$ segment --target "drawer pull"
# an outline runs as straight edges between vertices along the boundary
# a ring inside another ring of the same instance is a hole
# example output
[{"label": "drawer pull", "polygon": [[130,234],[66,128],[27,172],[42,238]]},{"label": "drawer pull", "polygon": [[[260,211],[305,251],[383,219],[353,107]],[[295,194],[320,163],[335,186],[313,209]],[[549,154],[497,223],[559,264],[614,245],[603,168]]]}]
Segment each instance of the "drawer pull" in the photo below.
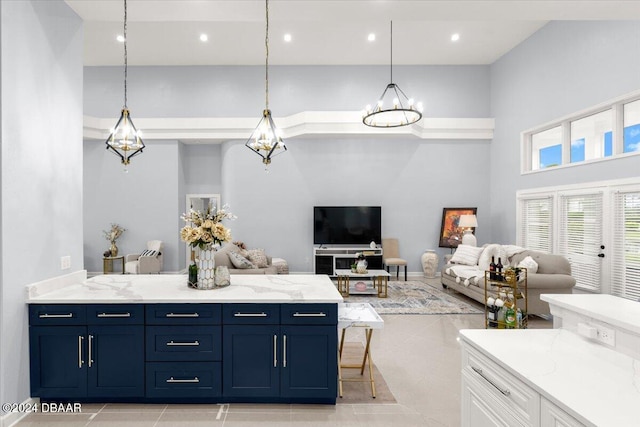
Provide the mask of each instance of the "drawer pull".
[{"label": "drawer pull", "polygon": [[88,335],[88,367],[92,367],[93,362],[92,355],[93,337],[94,339],[93,335]]},{"label": "drawer pull", "polygon": [[303,313],[295,312],[294,314],[293,312],[293,317],[326,317],[326,315],[324,312],[316,313]]},{"label": "drawer pull", "polygon": [[199,341],[189,342],[174,342],[173,340],[171,341],[166,343],[167,346],[198,346],[200,345]]},{"label": "drawer pull", "polygon": [[236,312],[238,313],[234,313],[234,317],[267,317],[267,314],[263,312],[259,313],[248,313]]},{"label": "drawer pull", "polygon": [[478,368],[472,366],[471,368],[490,384],[504,395],[506,396],[510,396],[510,392],[508,389],[504,389],[499,386],[495,383],[483,373],[482,369]]},{"label": "drawer pull", "polygon": [[171,318],[195,318],[199,317],[199,313],[167,313],[164,317]]},{"label": "drawer pull", "polygon": [[46,314],[41,314],[40,313],[39,318],[73,318],[73,313],[63,314],[50,314],[44,313]]},{"label": "drawer pull", "polygon": [[192,379],[174,379],[174,377],[170,377],[170,378],[166,380],[166,383],[199,383],[200,381],[197,376]]},{"label": "drawer pull", "polygon": [[99,318],[127,318],[131,317],[131,314],[127,312],[128,313],[100,313],[96,316]]}]

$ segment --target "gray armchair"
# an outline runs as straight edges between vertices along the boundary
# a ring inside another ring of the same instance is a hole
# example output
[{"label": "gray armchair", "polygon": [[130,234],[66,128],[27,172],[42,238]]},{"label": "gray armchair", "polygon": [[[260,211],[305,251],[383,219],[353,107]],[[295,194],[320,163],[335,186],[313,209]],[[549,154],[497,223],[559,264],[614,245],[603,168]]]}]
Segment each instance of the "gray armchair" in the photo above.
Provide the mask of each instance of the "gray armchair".
[{"label": "gray armchair", "polygon": [[162,252],[163,248],[163,242],[158,240],[147,241],[147,249],[140,254],[129,254],[125,256],[125,273],[130,274],[145,274],[160,273],[163,266],[163,256]]}]

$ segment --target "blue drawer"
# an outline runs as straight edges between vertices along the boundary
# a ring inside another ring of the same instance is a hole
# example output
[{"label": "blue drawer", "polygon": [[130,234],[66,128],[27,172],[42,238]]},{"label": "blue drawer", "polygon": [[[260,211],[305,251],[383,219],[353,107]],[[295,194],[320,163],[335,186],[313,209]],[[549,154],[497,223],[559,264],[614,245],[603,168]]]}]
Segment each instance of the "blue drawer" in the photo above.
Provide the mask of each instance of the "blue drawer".
[{"label": "blue drawer", "polygon": [[269,324],[280,324],[280,304],[253,304],[247,303],[229,304],[223,304],[223,324],[227,325],[230,324],[252,324],[256,325]]},{"label": "blue drawer", "polygon": [[170,362],[155,362],[146,364],[146,398],[175,398],[214,397],[221,395],[222,385],[221,362],[192,362],[188,363]]},{"label": "blue drawer", "polygon": [[123,324],[144,324],[144,305],[138,304],[92,304],[86,306],[87,310],[86,314],[87,318],[87,324],[109,325],[110,324],[118,325]]},{"label": "blue drawer", "polygon": [[329,304],[296,303],[292,304],[281,304],[281,324],[286,325],[337,325],[337,304]]},{"label": "blue drawer", "polygon": [[145,309],[146,313],[146,324],[169,324],[173,325],[188,324],[196,325],[199,324],[221,324],[221,308],[219,304],[147,304]]},{"label": "blue drawer", "polygon": [[82,325],[86,324],[86,305],[69,305],[53,304],[49,305],[33,304],[29,306],[29,321],[30,325]]},{"label": "blue drawer", "polygon": [[221,326],[146,326],[146,360],[151,361],[220,361],[222,357],[222,341]]}]

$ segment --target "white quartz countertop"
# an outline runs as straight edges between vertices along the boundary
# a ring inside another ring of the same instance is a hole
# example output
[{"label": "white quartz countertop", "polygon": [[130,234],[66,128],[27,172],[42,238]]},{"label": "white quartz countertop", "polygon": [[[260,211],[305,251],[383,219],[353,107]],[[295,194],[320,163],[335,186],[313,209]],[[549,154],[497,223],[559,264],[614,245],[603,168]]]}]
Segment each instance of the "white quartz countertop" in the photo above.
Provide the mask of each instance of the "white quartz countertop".
[{"label": "white quartz countertop", "polygon": [[27,286],[27,303],[49,304],[102,303],[340,303],[344,300],[333,283],[327,275],[231,275],[231,286],[210,290],[198,290],[187,287],[187,275],[100,275],[89,279],[52,286],[42,283]]},{"label": "white quartz countertop", "polygon": [[561,329],[530,330],[460,330],[461,339],[478,349],[501,366],[586,425],[605,426],[634,426],[640,424],[640,361],[601,345],[589,341],[569,331]]},{"label": "white quartz countertop", "polygon": [[542,294],[541,299],[548,302],[551,306],[555,305],[610,324],[636,333],[640,335],[640,302],[630,300],[606,294]]}]

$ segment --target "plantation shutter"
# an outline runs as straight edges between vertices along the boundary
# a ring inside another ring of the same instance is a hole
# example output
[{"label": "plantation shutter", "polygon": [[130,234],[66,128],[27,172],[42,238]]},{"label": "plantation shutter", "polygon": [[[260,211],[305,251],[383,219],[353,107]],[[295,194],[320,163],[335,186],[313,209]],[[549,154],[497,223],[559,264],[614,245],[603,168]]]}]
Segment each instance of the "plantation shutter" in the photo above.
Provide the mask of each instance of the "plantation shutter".
[{"label": "plantation shutter", "polygon": [[517,241],[519,245],[528,249],[548,252],[552,252],[552,204],[553,200],[551,196],[546,197],[521,199],[521,215]]},{"label": "plantation shutter", "polygon": [[621,297],[640,301],[640,190],[630,192],[618,192],[614,194],[613,220],[614,218],[613,235],[612,280],[611,294]]},{"label": "plantation shutter", "polygon": [[601,283],[602,260],[599,256],[603,242],[602,231],[603,213],[602,209],[603,201],[603,196],[602,192],[583,194],[566,194],[560,195],[559,206],[559,252],[570,260],[572,271],[572,275],[576,280],[576,286],[590,291],[601,292]]}]

